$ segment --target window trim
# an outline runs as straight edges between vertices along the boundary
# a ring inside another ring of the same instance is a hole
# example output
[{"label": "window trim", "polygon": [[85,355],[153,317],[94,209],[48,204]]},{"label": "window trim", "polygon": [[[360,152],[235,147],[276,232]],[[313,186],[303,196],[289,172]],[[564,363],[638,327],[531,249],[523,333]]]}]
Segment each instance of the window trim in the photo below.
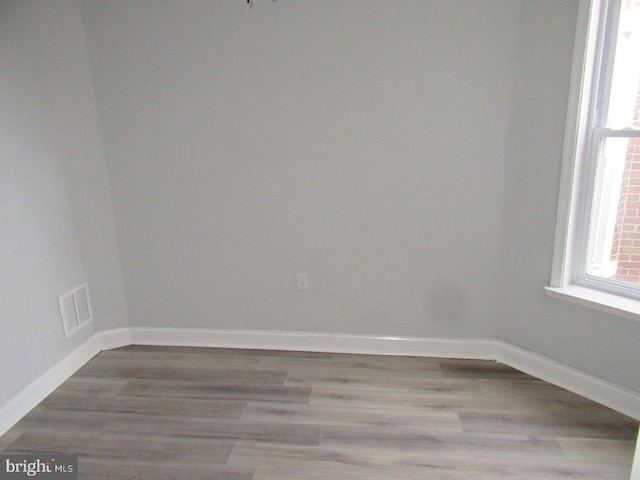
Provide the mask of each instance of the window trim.
[{"label": "window trim", "polygon": [[[577,269],[574,283],[588,287],[591,286],[598,290],[608,291],[612,293],[622,293],[627,296],[640,300],[640,289],[613,279],[601,279],[596,276],[592,276],[586,273],[587,267],[587,259],[593,252],[589,251],[589,239],[591,224],[594,218],[599,216],[594,214],[596,199],[600,196],[596,192],[595,182],[597,176],[602,174],[595,171],[599,169],[596,164],[600,154],[600,149],[603,148],[602,141],[611,138],[640,138],[640,131],[615,129],[604,127],[590,127],[590,133],[592,137],[588,148],[586,148],[585,167],[588,171],[584,173],[585,190],[589,193],[584,197],[590,199],[591,205],[584,205],[583,211],[579,213],[582,217],[579,243],[576,247],[577,258],[576,263]],[[622,171],[620,171],[618,181],[622,179]],[[594,118],[601,114],[600,110],[595,114]],[[618,209],[616,202],[615,209],[616,214]],[[620,195],[614,195],[617,199]],[[613,236],[613,230],[609,233]]]},{"label": "window trim", "polygon": [[589,158],[594,117],[591,113],[595,108],[597,83],[604,80],[601,73],[594,75],[602,60],[603,51],[606,47],[601,39],[607,20],[608,0],[580,0],[577,20],[563,148],[554,248],[550,283],[544,288],[549,296],[565,300],[591,308],[627,318],[640,321],[640,301],[620,294],[625,289],[593,281],[586,282],[580,279],[578,274],[581,261],[579,257],[585,230],[585,198],[589,182],[583,181],[589,173]]}]

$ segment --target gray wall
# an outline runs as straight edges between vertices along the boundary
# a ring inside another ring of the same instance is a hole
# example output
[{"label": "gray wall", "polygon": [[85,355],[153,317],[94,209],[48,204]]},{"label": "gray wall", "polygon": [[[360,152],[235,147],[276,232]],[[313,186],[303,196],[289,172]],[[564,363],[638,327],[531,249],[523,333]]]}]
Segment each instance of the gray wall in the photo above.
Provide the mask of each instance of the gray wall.
[{"label": "gray wall", "polygon": [[115,235],[108,174],[101,146],[82,22],[78,5],[71,1],[39,2],[10,1],[0,4],[0,293],[0,316],[2,328],[0,341],[0,405],[4,405],[22,389],[92,335],[93,327],[65,340],[56,298],[82,282],[89,281],[97,328],[127,325],[128,321]]},{"label": "gray wall", "polygon": [[[122,263],[132,325],[291,330],[446,337],[492,337],[500,263],[501,222],[511,84],[514,72],[520,1],[373,1],[276,2],[259,0],[251,10],[244,2],[86,1],[83,9],[100,116],[111,176]],[[309,292],[295,292],[295,272],[309,273]]]},{"label": "gray wall", "polygon": [[[0,192],[0,312],[4,334],[0,338],[0,406],[76,347],[92,332],[64,340],[56,297],[82,282],[89,281],[98,330],[130,325],[281,330],[471,338],[496,337],[638,391],[640,323],[605,315],[547,298],[542,287],[549,280],[561,151],[577,1],[434,1],[300,2],[257,0],[252,10],[243,2],[156,2],[48,0],[0,3]],[[310,291],[295,292],[295,272],[308,272]]]},{"label": "gray wall", "polygon": [[640,364],[640,323],[612,316],[547,297],[542,288],[550,278],[563,138],[573,44],[578,2],[524,2],[513,99],[506,179],[502,253],[501,295],[503,311],[498,317],[497,337],[508,342],[534,351],[584,371],[640,392],[640,376],[637,369]]}]

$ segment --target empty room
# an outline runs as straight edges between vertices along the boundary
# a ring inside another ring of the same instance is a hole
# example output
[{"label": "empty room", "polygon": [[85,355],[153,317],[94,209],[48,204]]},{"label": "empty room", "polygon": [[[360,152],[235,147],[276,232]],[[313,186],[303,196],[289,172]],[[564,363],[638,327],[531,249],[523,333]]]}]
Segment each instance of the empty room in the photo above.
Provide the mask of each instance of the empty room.
[{"label": "empty room", "polygon": [[24,478],[273,480],[278,479],[640,479],[637,437],[640,403],[640,0],[0,0],[0,478]]}]

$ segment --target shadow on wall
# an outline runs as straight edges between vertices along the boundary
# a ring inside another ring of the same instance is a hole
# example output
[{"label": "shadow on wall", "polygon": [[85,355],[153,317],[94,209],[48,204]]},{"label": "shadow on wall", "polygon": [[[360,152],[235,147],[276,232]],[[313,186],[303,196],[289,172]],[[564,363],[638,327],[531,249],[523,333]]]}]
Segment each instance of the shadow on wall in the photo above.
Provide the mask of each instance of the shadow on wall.
[{"label": "shadow on wall", "polygon": [[440,325],[460,325],[468,323],[470,307],[469,309],[468,293],[456,283],[444,281],[436,286],[426,294],[424,307],[427,320],[435,326]]}]

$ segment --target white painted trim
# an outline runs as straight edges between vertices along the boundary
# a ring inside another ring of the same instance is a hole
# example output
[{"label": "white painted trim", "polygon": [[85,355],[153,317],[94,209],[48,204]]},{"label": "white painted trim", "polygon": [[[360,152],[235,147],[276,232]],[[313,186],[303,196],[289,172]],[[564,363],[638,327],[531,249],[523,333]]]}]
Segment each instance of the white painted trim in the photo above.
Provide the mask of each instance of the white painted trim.
[{"label": "white painted trim", "polygon": [[635,451],[630,479],[631,480],[640,480],[640,428],[639,431]]},{"label": "white painted trim", "polygon": [[144,345],[193,346],[210,347],[288,350],[322,352],[413,356],[447,358],[496,360],[521,371],[590,399],[636,419],[640,419],[640,393],[631,391],[538,354],[502,341],[487,339],[432,339],[428,338],[333,334],[303,332],[243,331],[203,329],[146,328],[131,328],[132,343]]},{"label": "white painted trim", "polygon": [[613,384],[602,379],[563,364],[544,356],[510,344],[505,342],[496,341],[497,361],[505,364],[530,375],[570,391],[620,412],[633,418],[640,420],[640,393],[629,390]]},{"label": "white painted trim", "polygon": [[162,345],[284,350],[363,354],[395,355],[470,359],[486,359],[495,360],[493,340],[463,339],[432,339],[428,338],[321,333],[310,332],[254,331],[203,329],[150,328],[133,327],[131,331],[132,343],[143,345]]},{"label": "white painted trim", "polygon": [[640,419],[640,393],[625,389],[540,355],[504,342],[492,339],[432,339],[428,338],[272,331],[250,331],[199,329],[146,328],[135,327],[110,330],[99,332],[36,380],[0,409],[0,435],[3,434],[75,372],[101,351],[133,344],[262,349],[271,349],[341,353],[416,356],[427,357],[495,360],[543,380],[588,398],[636,419]]},{"label": "white painted trim", "polygon": [[576,241],[576,232],[579,227],[579,219],[581,191],[580,179],[583,167],[582,159],[585,155],[587,132],[586,113],[589,109],[591,85],[590,73],[595,63],[595,43],[589,41],[597,32],[600,7],[600,2],[588,0],[580,0],[574,44],[569,95],[564,138],[554,246],[550,285],[557,287],[564,286],[569,282],[575,270],[574,259],[571,253]]},{"label": "white painted trim", "polygon": [[623,296],[574,284],[561,287],[556,287],[546,286],[545,290],[548,296],[558,299],[567,301],[603,312],[636,321],[640,321],[640,302],[636,299]]},{"label": "white painted trim", "polygon": [[21,391],[10,401],[0,408],[0,434],[1,436],[43,400],[60,385],[101,351],[99,337],[94,335],[80,346]]},{"label": "white painted trim", "polygon": [[99,340],[101,350],[108,350],[127,346],[132,344],[131,333],[131,329],[125,326],[124,328],[112,329],[95,333]]}]

